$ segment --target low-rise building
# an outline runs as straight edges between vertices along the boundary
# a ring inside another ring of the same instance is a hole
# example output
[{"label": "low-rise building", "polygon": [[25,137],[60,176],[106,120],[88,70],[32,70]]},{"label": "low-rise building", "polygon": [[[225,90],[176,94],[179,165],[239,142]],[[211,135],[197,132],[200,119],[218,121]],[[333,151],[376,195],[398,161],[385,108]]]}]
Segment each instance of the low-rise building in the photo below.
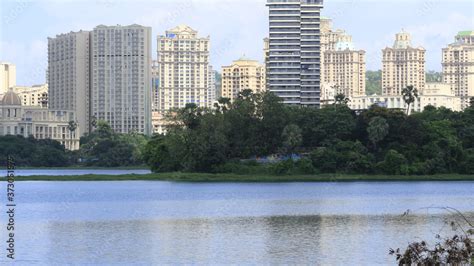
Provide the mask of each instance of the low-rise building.
[{"label": "low-rise building", "polygon": [[[425,89],[420,93],[412,107],[412,112],[419,112],[423,111],[425,107],[429,106],[440,107],[444,107],[456,111],[462,111],[461,101],[461,97],[456,96],[450,85],[445,83],[426,83]],[[358,110],[363,110],[368,109],[374,104],[391,109],[408,109],[402,95],[372,95],[370,96],[353,97],[349,105],[351,109]]]},{"label": "low-rise building", "polygon": [[75,150],[79,149],[80,141],[79,142],[80,132],[80,128],[78,127],[71,131],[69,125],[70,121],[76,121],[75,111],[49,109],[38,106],[23,106],[21,97],[12,90],[4,94],[0,106],[0,136],[11,135],[20,135],[24,137],[32,136],[36,139],[49,139],[59,141],[67,150]]}]

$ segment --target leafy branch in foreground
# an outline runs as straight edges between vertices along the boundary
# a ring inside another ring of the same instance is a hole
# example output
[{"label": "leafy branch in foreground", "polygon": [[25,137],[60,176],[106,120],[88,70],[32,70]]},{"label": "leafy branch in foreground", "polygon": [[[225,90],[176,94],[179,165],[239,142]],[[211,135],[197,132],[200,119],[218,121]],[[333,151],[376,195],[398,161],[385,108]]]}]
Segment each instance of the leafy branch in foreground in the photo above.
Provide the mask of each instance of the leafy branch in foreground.
[{"label": "leafy branch in foreground", "polygon": [[[434,246],[430,246],[426,241],[415,242],[409,244],[405,251],[401,251],[400,248],[395,249],[390,249],[389,254],[395,256],[399,265],[474,265],[474,253],[473,244],[474,228],[472,223],[459,211],[453,208],[447,207],[432,207],[423,209],[441,209],[446,211],[462,221],[462,223],[456,220],[449,222],[454,232],[459,230],[463,233],[447,238],[443,238],[438,234],[435,238],[439,241]],[[406,211],[403,216],[409,215],[409,211]],[[469,229],[465,230],[466,225]]]}]

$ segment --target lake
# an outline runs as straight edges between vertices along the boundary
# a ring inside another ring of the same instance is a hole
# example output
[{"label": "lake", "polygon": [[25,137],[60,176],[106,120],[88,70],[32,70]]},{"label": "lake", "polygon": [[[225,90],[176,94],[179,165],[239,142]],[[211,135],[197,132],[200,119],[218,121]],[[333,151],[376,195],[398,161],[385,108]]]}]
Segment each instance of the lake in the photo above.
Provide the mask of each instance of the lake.
[{"label": "lake", "polygon": [[[235,184],[231,183],[207,184],[197,184],[162,182],[16,182],[16,262],[21,265],[76,264],[195,264],[287,264],[354,265],[395,264],[394,258],[388,255],[389,248],[406,247],[408,242],[421,239],[432,240],[437,233],[448,236],[453,234],[446,222],[455,219],[442,210],[422,208],[433,206],[451,206],[461,211],[470,219],[474,219],[474,182],[352,183]],[[0,262],[6,262],[5,254],[6,228],[2,226],[0,245],[1,255]],[[3,226],[6,221],[6,213],[2,211],[0,217]],[[401,217],[408,208],[413,215]],[[1,196],[3,211],[5,199],[4,191]]]}]

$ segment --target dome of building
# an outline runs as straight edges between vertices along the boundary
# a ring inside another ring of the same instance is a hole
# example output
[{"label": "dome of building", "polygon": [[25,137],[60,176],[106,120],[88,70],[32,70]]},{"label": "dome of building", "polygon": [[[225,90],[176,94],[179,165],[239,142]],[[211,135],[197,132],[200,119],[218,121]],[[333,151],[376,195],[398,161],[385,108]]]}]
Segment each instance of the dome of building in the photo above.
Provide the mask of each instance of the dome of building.
[{"label": "dome of building", "polygon": [[9,90],[3,97],[2,101],[2,105],[7,106],[21,106],[21,101],[20,97],[16,93],[11,90]]}]

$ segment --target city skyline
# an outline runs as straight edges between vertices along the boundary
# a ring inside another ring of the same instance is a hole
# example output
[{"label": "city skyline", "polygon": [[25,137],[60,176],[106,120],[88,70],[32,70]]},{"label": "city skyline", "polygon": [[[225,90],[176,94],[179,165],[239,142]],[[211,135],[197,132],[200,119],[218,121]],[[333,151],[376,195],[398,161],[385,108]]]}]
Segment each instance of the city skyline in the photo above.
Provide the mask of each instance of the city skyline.
[{"label": "city skyline", "polygon": [[[47,38],[72,31],[89,30],[100,24],[109,25],[130,25],[134,23],[152,27],[152,38],[169,29],[184,23],[199,31],[202,36],[210,35],[212,44],[211,49],[211,63],[215,70],[229,64],[243,55],[263,62],[263,38],[268,37],[268,10],[265,5],[265,0],[226,1],[208,0],[152,1],[142,1],[137,5],[130,5],[130,1],[92,0],[59,2],[38,0],[30,2],[7,1],[1,3],[0,59],[17,65],[18,85],[28,85],[45,83],[47,64]],[[353,36],[356,49],[367,50],[367,70],[381,70],[382,49],[393,44],[393,36],[403,28],[413,36],[413,46],[423,46],[427,51],[427,70],[441,71],[441,49],[453,41],[458,31],[474,29],[473,11],[474,4],[467,1],[443,1],[425,1],[421,0],[397,2],[389,1],[368,1],[339,0],[325,2],[322,16],[332,18],[335,29],[342,28]],[[360,16],[368,10],[370,5],[370,16]],[[152,51],[157,50],[154,41]],[[382,19],[384,23],[373,23]]]}]

